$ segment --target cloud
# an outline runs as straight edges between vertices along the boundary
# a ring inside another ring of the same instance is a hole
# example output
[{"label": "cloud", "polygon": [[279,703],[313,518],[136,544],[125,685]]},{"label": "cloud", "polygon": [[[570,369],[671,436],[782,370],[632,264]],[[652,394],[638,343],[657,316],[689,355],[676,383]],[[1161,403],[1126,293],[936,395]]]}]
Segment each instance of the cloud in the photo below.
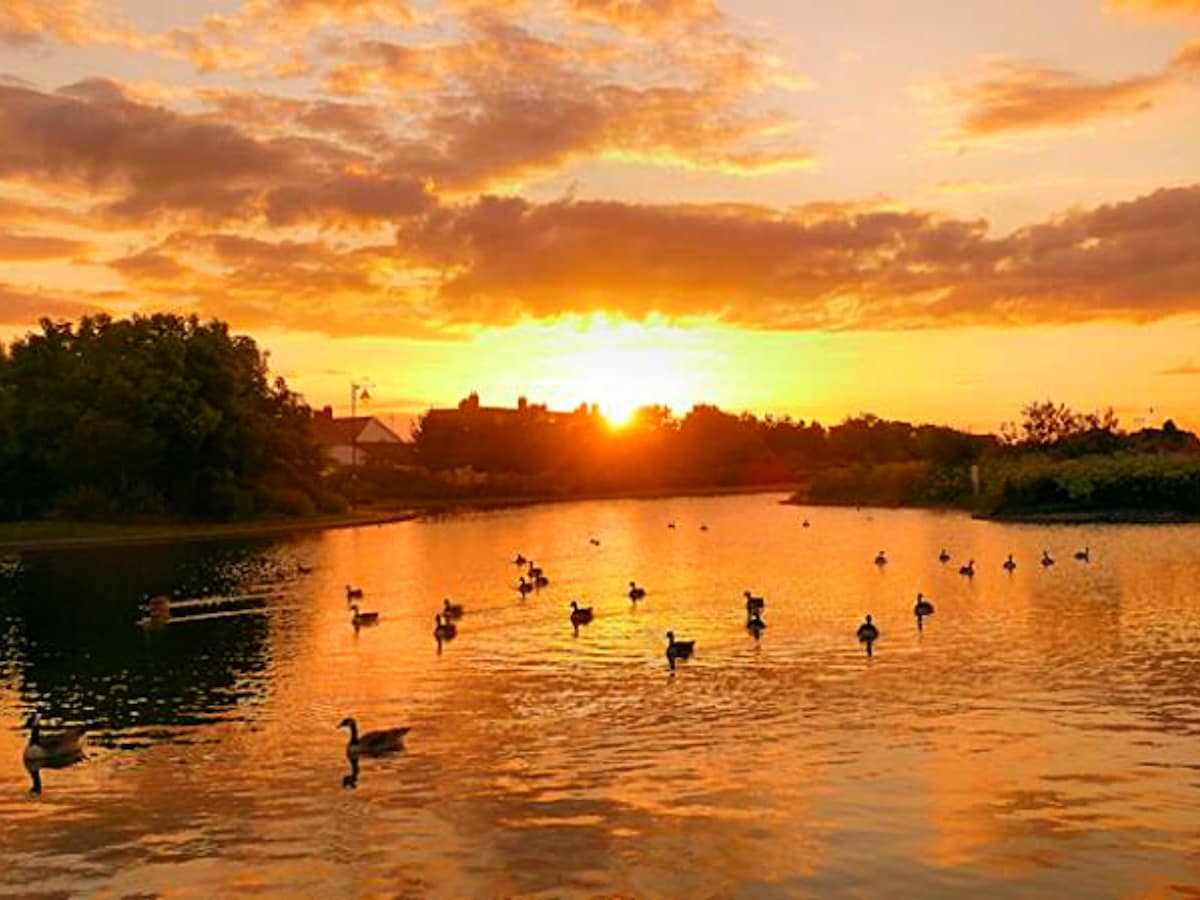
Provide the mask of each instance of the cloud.
[{"label": "cloud", "polygon": [[83,255],[89,249],[85,242],[50,236],[19,234],[0,230],[0,260],[18,261],[63,258]]},{"label": "cloud", "polygon": [[84,302],[38,290],[26,290],[0,282],[0,324],[9,325],[29,325],[44,317],[55,319],[77,319],[85,315],[92,315],[102,311],[100,307]]},{"label": "cloud", "polygon": [[1105,119],[1126,118],[1144,113],[1163,103],[1171,90],[1183,84],[1200,71],[1200,41],[1183,46],[1158,73],[1111,80],[1093,80],[1068,71],[1012,60],[994,60],[988,77],[971,83],[944,83],[931,93],[960,116],[957,127],[946,139],[953,143],[1004,138],[1010,135],[1064,130]]},{"label": "cloud", "polygon": [[102,41],[111,37],[110,31],[96,18],[90,0],[5,0],[0,6],[0,45],[32,45],[54,40],[67,44],[82,44]]},{"label": "cloud", "polygon": [[1200,16],[1200,0],[1106,0],[1105,9],[1110,12],[1127,12],[1156,15]]},{"label": "cloud", "polygon": [[1158,374],[1162,375],[1179,376],[1200,376],[1200,366],[1189,361],[1173,367],[1161,370]]},{"label": "cloud", "polygon": [[638,36],[658,37],[674,32],[722,23],[724,18],[713,0],[566,0],[568,13],[582,21],[604,25]]}]

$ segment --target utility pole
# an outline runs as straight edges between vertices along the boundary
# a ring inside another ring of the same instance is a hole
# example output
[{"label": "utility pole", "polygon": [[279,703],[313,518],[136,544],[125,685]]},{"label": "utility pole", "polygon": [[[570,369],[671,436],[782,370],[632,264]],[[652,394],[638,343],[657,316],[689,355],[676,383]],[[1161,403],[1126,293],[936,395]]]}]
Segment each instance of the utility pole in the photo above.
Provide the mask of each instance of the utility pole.
[{"label": "utility pole", "polygon": [[369,388],[373,386],[369,379],[362,378],[357,381],[352,381],[350,387],[351,415],[351,492],[350,502],[352,510],[356,504],[357,496],[358,469],[357,452],[357,425],[355,421],[357,417],[357,400],[369,401],[370,397]]}]

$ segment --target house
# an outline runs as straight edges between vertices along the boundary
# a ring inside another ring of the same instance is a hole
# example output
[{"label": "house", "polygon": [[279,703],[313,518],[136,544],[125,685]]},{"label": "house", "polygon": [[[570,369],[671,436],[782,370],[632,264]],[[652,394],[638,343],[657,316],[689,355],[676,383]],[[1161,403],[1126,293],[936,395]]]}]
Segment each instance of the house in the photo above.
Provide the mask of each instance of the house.
[{"label": "house", "polygon": [[372,416],[334,417],[332,408],[327,406],[315,413],[311,422],[312,431],[317,443],[333,464],[344,466],[360,466],[371,459],[390,458],[397,462],[406,461],[410,455],[411,447],[377,418]]}]

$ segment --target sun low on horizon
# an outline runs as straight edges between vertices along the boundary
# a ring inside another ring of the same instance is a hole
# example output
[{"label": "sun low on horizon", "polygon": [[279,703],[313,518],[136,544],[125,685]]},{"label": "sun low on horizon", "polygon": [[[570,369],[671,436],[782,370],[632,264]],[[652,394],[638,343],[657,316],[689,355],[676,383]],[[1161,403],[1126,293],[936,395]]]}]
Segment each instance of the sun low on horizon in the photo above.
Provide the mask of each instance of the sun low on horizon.
[{"label": "sun low on horizon", "polygon": [[1195,0],[1073,0],[1069,3],[912,2],[798,3],[775,0],[576,0],[436,3],[417,0],[229,0],[181,5],[138,0],[7,0],[0,9],[0,335],[9,340],[50,319],[172,311],[222,319],[270,352],[271,366],[312,404],[348,412],[351,381],[371,379],[374,411],[403,421],[473,393],[505,406],[522,396],[561,410],[594,403],[615,427],[649,404],[682,413],[697,403],[833,423],[861,412],[987,431],[1047,394],[1081,409],[1113,406],[1127,426],[1165,416],[1197,428],[1200,424],[1200,4]]}]

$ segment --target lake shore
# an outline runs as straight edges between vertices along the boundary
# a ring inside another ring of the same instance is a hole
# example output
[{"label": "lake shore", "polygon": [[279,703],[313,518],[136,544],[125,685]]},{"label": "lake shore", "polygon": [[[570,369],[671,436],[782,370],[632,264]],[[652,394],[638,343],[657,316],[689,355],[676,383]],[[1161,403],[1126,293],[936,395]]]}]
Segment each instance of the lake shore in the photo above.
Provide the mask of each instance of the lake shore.
[{"label": "lake shore", "polygon": [[246,522],[214,523],[106,523],[48,520],[0,523],[0,553],[180,542],[211,541],[244,538],[272,537],[304,532],[387,524],[421,518],[554,503],[630,499],[656,499],[787,492],[796,489],[794,484],[778,485],[669,489],[592,493],[568,496],[556,495],[419,499],[384,507],[373,507],[350,513],[296,518],[276,518]]},{"label": "lake shore", "polygon": [[865,504],[804,501],[793,496],[781,502],[787,505],[816,508],[897,509],[966,513],[976,520],[1015,524],[1186,524],[1200,522],[1200,516],[1182,512],[1127,509],[1083,510],[1046,510],[1015,512],[996,512],[990,513],[974,511],[964,505],[898,505],[884,506]]}]

